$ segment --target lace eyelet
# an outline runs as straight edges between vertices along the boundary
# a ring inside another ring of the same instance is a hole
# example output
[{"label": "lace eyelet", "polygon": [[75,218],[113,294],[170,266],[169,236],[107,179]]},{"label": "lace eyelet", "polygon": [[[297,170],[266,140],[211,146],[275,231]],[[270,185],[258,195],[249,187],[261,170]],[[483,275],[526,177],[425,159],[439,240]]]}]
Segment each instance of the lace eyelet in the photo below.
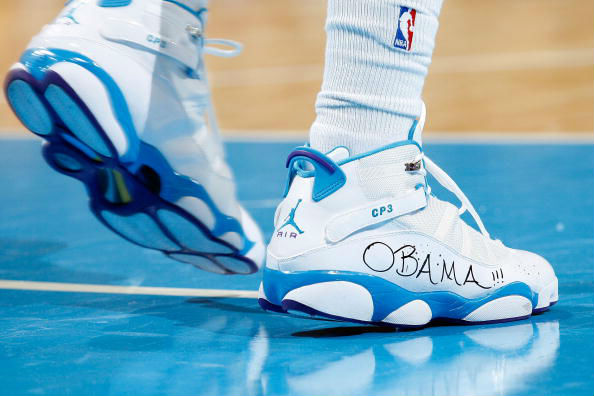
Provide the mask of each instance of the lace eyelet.
[{"label": "lace eyelet", "polygon": [[417,161],[409,163],[405,163],[405,171],[410,172],[419,171],[421,168],[421,160],[417,160]]},{"label": "lace eyelet", "polygon": [[202,36],[203,32],[201,28],[202,27],[197,26],[187,25],[185,30],[190,36],[194,41],[200,39]]}]

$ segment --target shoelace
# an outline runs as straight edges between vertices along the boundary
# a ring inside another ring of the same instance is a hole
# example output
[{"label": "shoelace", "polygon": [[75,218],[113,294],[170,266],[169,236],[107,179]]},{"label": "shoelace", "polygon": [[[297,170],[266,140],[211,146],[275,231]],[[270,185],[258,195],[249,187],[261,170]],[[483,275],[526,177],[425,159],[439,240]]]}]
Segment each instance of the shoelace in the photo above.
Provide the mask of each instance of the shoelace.
[{"label": "shoelace", "polygon": [[[202,44],[201,49],[202,53],[227,58],[238,56],[243,51],[243,45],[239,42],[227,39],[210,39],[204,38],[202,28],[199,26],[194,26],[188,25],[185,30],[196,40],[202,39]],[[201,59],[199,68],[199,72],[206,84],[209,92],[207,104],[207,113],[210,127],[213,133],[220,139],[219,127],[211,94],[210,96],[211,88],[203,61]],[[221,48],[217,46],[226,46],[231,48],[229,49]]]},{"label": "shoelace", "polygon": [[[226,58],[238,56],[243,51],[243,45],[240,43],[232,40],[224,39],[204,39],[203,53]],[[208,99],[207,112],[209,120],[209,124],[214,133],[219,137],[220,137],[218,121],[217,119],[215,110],[211,94],[210,96],[211,88],[210,83],[204,66],[204,62],[200,62],[201,66],[201,75],[203,75],[209,91]],[[222,45],[231,47],[231,49],[225,49],[212,46],[214,45]]]},{"label": "shoelace", "polygon": [[[417,172],[424,176],[428,173],[432,175],[442,186],[454,194],[461,201],[461,206],[458,210],[458,215],[460,216],[467,211],[470,213],[484,236],[491,239],[489,234],[476,210],[470,201],[451,177],[428,157],[423,153],[421,153],[415,157],[414,163],[421,162],[422,160],[425,166],[420,168]],[[427,194],[431,194],[431,187],[427,186]]]},{"label": "shoelace", "polygon": [[[223,57],[234,57],[238,55],[242,52],[243,48],[242,44],[236,41],[225,39],[204,39],[204,45],[203,50],[205,54],[208,54]],[[230,49],[225,49],[212,46],[214,45],[227,46],[232,48]]]},{"label": "shoelace", "polygon": [[[208,39],[204,37],[202,27],[200,26],[186,25],[186,32],[196,41],[202,39],[203,43],[202,49],[204,53],[222,57],[233,57],[239,55],[243,49],[243,45],[240,43],[232,40],[224,39]],[[225,49],[217,47],[214,47],[214,45],[231,47],[231,49]]]}]

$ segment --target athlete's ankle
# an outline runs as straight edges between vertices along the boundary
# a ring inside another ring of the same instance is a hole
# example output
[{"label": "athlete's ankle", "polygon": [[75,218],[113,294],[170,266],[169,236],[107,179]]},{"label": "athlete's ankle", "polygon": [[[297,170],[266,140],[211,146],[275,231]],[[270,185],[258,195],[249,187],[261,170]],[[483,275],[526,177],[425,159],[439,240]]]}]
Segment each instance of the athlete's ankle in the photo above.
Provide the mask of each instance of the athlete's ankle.
[{"label": "athlete's ankle", "polygon": [[[438,23],[441,1],[415,0],[399,0],[363,1],[355,0],[330,0],[326,28],[328,37],[324,81],[316,103],[317,117],[311,129],[310,140],[312,146],[324,153],[338,146],[347,146],[353,155],[374,149],[395,141],[408,139],[411,128],[423,111],[421,95],[428,68],[431,60]],[[415,140],[421,143],[421,136],[414,136]]]}]

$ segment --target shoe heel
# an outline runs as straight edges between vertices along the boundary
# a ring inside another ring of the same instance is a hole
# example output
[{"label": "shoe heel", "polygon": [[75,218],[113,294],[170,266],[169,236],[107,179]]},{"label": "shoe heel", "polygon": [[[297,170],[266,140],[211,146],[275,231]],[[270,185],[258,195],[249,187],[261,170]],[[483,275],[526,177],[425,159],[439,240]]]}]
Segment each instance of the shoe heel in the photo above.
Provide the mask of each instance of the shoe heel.
[{"label": "shoe heel", "polygon": [[81,66],[70,62],[62,62],[54,65],[47,71],[44,96],[61,122],[75,137],[101,156],[112,158],[130,156],[130,148],[137,146],[138,140],[134,130],[124,130],[118,118],[116,105],[127,109],[126,103],[118,104],[113,102],[113,94],[108,91],[105,85],[95,74]]},{"label": "shoe heel", "polygon": [[[60,143],[66,140],[91,159],[106,158],[115,158],[122,154],[129,145],[127,137],[119,126],[111,109],[110,100],[97,77],[90,72],[75,64],[64,62],[42,70],[30,70],[21,64],[14,65],[5,79],[5,91],[8,102],[19,120],[33,133],[52,143]],[[102,125],[110,125],[103,129]]]},{"label": "shoe heel", "polygon": [[9,73],[5,81],[5,95],[10,106],[17,117],[30,131],[40,136],[45,136],[51,134],[54,130],[54,119],[43,96],[39,94],[33,85],[34,81],[32,76],[21,69],[17,68],[13,68]]}]

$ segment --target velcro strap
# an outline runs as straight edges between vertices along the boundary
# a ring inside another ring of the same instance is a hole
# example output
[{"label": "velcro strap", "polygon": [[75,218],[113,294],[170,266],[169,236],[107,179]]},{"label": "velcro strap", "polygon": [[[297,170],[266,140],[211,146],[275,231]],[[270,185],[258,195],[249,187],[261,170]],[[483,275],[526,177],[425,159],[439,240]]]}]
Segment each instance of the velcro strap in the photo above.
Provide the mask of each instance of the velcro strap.
[{"label": "velcro strap", "polygon": [[332,218],[326,225],[326,239],[333,243],[338,242],[355,232],[367,227],[373,225],[404,215],[423,208],[427,205],[426,195],[424,189],[420,188],[411,193],[399,198],[382,200],[376,201],[367,206],[358,208],[338,215]]},{"label": "velcro strap", "polygon": [[162,21],[168,25],[164,30],[158,16],[145,14],[145,24],[134,21],[117,18],[108,18],[101,27],[100,32],[103,37],[109,40],[136,47],[140,47],[150,52],[171,57],[191,69],[195,69],[199,62],[198,47],[186,30],[187,26],[199,25],[200,21],[193,15],[185,11],[173,12],[169,8],[174,6],[163,6],[163,12],[167,14],[167,20]]}]

